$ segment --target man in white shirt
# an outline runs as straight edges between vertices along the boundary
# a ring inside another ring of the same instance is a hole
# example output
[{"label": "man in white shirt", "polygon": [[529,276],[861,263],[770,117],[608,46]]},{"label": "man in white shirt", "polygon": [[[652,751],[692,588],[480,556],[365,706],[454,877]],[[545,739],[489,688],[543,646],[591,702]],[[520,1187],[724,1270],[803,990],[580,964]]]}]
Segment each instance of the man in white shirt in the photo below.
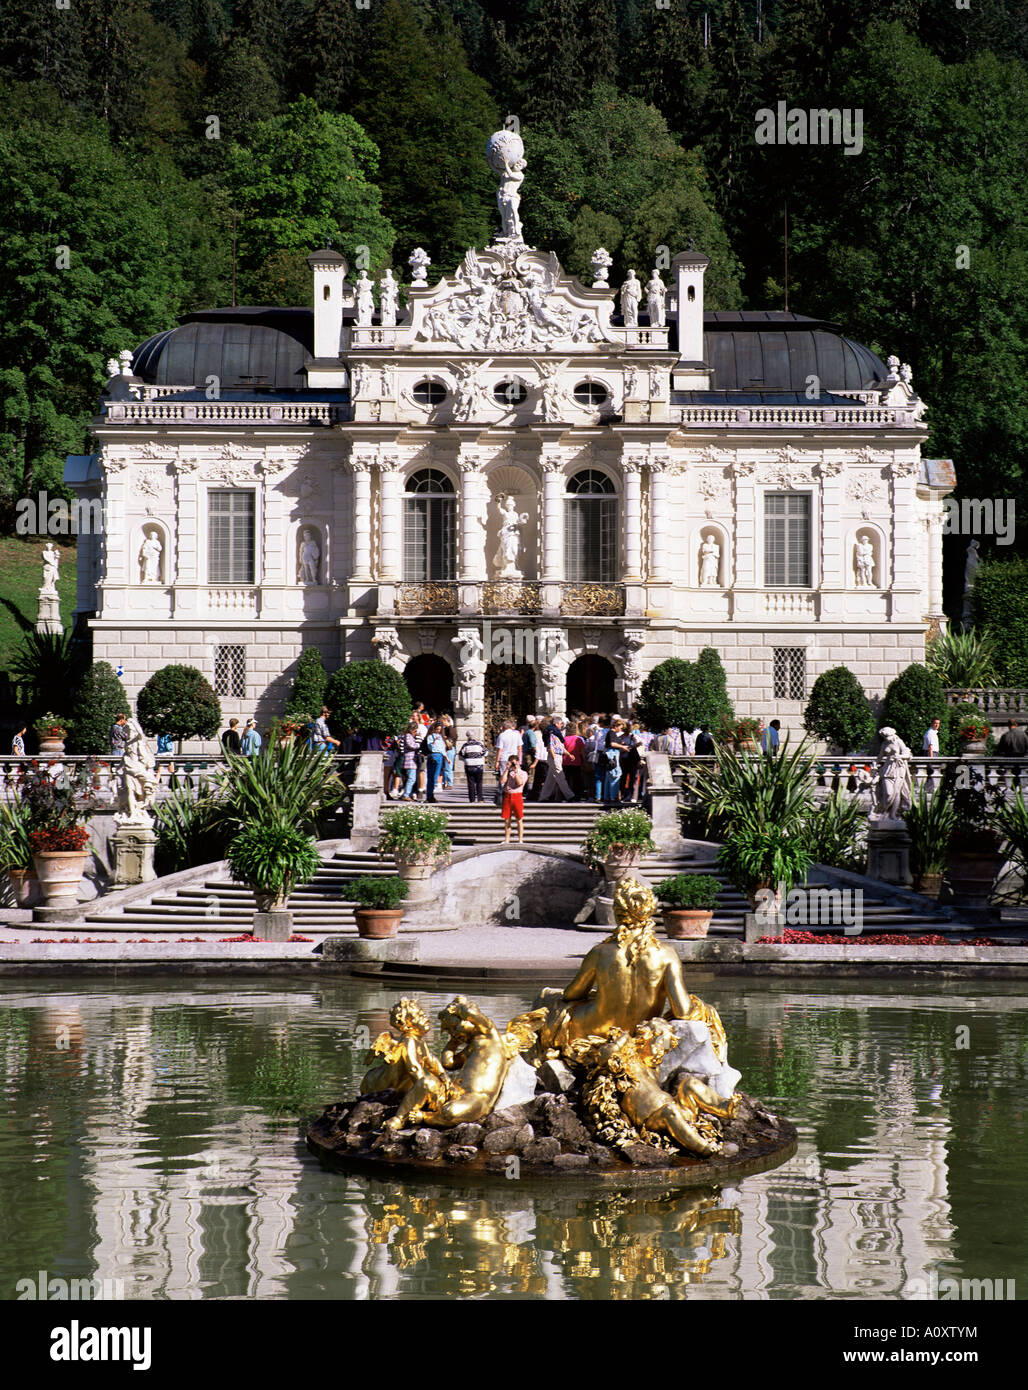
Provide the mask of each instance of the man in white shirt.
[{"label": "man in white shirt", "polygon": [[517,756],[520,763],[522,748],[522,739],[512,719],[507,719],[495,745],[497,754],[496,765],[496,771],[498,775],[504,770],[510,757]]},{"label": "man in white shirt", "polygon": [[940,752],[940,743],[939,739],[940,719],[934,718],[925,733],[923,741],[923,753],[929,757],[938,757]]}]

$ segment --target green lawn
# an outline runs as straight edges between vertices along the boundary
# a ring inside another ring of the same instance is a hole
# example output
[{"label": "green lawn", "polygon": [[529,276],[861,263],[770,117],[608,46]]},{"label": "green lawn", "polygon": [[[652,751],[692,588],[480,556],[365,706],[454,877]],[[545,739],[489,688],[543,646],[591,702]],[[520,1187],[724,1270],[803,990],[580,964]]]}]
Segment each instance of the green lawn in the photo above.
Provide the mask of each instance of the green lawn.
[{"label": "green lawn", "polygon": [[[0,537],[0,670],[6,670],[25,630],[34,628],[37,615],[37,595],[42,582],[42,551],[47,539],[38,536],[22,537]],[[55,537],[53,544],[62,552],[58,586],[61,599],[61,618],[66,630],[70,630],[76,599],[76,542]]]}]

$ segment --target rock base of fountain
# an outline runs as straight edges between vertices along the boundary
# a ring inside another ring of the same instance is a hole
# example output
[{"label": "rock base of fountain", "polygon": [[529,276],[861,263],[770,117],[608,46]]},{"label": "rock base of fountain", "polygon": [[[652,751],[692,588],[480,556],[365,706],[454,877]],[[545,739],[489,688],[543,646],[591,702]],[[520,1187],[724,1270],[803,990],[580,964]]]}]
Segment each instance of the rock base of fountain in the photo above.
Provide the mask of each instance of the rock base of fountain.
[{"label": "rock base of fountain", "polygon": [[574,1096],[558,1091],[539,1093],[528,1101],[494,1111],[479,1123],[465,1123],[449,1128],[423,1126],[397,1130],[382,1128],[403,1099],[396,1091],[383,1091],[329,1106],[307,1131],[307,1148],[330,1168],[427,1179],[536,1178],[547,1180],[587,1180],[613,1186],[674,1182],[688,1187],[721,1183],[774,1167],[793,1156],[798,1136],[790,1122],[769,1112],[760,1102],[739,1093],[735,1116],[721,1124],[722,1151],[709,1159],[636,1142],[619,1149],[597,1142],[579,1113]]}]

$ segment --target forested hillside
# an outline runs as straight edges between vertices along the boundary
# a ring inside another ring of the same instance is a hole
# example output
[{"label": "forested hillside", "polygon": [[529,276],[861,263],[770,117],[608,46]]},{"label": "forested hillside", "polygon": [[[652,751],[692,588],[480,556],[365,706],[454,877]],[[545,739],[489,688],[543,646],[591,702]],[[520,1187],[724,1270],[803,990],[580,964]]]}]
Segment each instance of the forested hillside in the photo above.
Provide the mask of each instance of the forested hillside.
[{"label": "forested hillside", "polygon": [[[80,452],[107,358],[197,307],[236,303],[302,304],[310,299],[306,253],[329,238],[346,253],[367,245],[376,272],[391,262],[405,281],[411,248],[424,245],[438,271],[452,268],[469,244],[484,244],[495,222],[494,181],[482,156],[486,136],[511,116],[520,122],[529,162],[523,207],[526,236],[583,275],[598,244],[615,255],[614,283],[630,264],[648,270],[656,247],[694,244],[711,256],[708,307],[785,308],[785,209],[789,211],[788,307],[841,320],[855,337],[913,364],[915,386],[931,406],[929,455],[955,457],[964,494],[1028,498],[1023,478],[1028,430],[1028,184],[1028,8],[1023,0],[994,0],[968,8],[927,0],[655,0],[366,0],[107,0],[6,0],[0,11],[0,66],[5,116],[0,136],[0,528],[11,530],[15,499],[59,482],[65,452]],[[784,100],[789,108],[840,107],[862,111],[862,148],[757,143],[755,112]]]}]

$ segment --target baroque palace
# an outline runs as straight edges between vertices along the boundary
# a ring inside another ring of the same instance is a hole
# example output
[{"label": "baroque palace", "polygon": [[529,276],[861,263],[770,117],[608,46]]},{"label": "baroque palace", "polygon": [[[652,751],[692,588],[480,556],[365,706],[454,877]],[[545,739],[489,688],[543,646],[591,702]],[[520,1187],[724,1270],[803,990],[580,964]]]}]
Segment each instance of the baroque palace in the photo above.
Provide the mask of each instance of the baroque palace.
[{"label": "baroque palace", "polygon": [[314,308],[232,308],[195,313],[112,362],[94,428],[98,452],[68,459],[66,479],[81,499],[102,501],[103,532],[80,537],[77,618],[91,626],[95,658],[121,667],[131,699],[156,668],[175,661],[201,668],[227,708],[268,720],[282,708],[302,649],[318,645],[330,671],[346,660],[377,657],[405,673],[413,697],[473,728],[538,709],[627,710],[654,664],[713,645],[721,654],[736,710],[797,726],[813,678],[829,666],[849,665],[873,698],[906,665],[923,657],[926,632],[945,623],[941,602],[943,497],[956,485],[951,462],[921,458],[925,409],[897,358],[885,362],[830,323],[783,312],[704,312],[705,256],[687,249],[663,268],[628,270],[621,286],[608,285],[612,257],[598,248],[590,286],[565,274],[555,256],[524,244],[519,208],[525,165],[520,137],[506,130],[491,137],[486,154],[499,177],[500,233],[432,284],[425,250],[411,255],[412,283],[402,291],[389,270],[376,285],[332,248],[311,254]]}]

